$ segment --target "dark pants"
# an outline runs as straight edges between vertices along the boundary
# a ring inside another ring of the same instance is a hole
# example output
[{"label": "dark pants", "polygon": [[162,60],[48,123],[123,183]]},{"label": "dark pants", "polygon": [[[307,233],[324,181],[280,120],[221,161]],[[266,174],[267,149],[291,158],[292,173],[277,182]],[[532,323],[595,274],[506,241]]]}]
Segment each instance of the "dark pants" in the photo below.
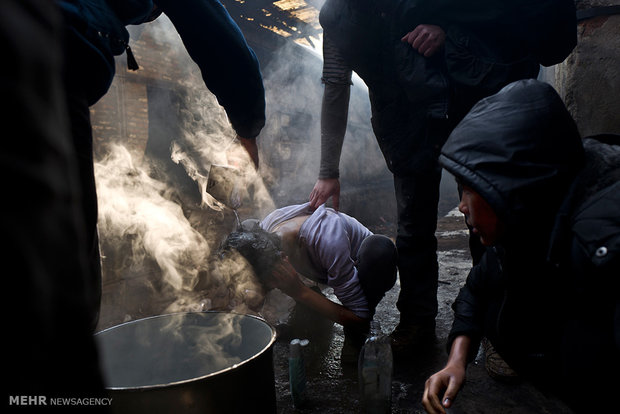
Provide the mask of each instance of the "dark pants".
[{"label": "dark pants", "polygon": [[[369,308],[373,317],[376,310],[376,307],[384,296],[394,285],[396,281],[397,271],[397,250],[392,240],[383,235],[371,235],[364,239],[358,252],[356,266],[358,273],[358,277],[360,284],[369,304]],[[346,339],[355,347],[361,347],[366,339],[370,324],[368,320],[367,323],[361,326],[344,326],[344,331]]]},{"label": "dark pants", "polygon": [[396,244],[398,252],[398,267],[401,289],[397,304],[402,322],[409,324],[433,324],[438,308],[437,301],[438,269],[436,249],[438,244],[435,236],[441,169],[438,160],[439,151],[448,134],[448,126],[445,121],[428,119],[425,110],[410,103],[404,93],[395,91],[393,87],[382,85],[374,87],[369,85],[372,110],[372,123],[374,131],[388,167],[393,174],[397,206],[398,228]]},{"label": "dark pants", "polygon": [[373,315],[376,307],[387,291],[391,289],[395,284],[397,272],[397,253],[396,248],[392,240],[383,235],[372,235],[363,240],[359,250],[356,266],[358,273],[358,277],[363,291],[369,303],[369,307]]},{"label": "dark pants", "polygon": [[5,132],[0,159],[0,173],[5,200],[2,204],[0,218],[3,234],[2,261],[5,265],[4,304],[11,314],[6,317],[5,330],[10,332],[4,374],[8,379],[8,395],[94,397],[104,391],[92,329],[90,309],[92,294],[87,268],[86,238],[79,184],[79,176],[68,126],[61,71],[62,63],[61,20],[53,2],[42,0],[4,1],[0,21],[0,42],[6,64],[0,69],[0,85],[3,99],[2,124]]}]

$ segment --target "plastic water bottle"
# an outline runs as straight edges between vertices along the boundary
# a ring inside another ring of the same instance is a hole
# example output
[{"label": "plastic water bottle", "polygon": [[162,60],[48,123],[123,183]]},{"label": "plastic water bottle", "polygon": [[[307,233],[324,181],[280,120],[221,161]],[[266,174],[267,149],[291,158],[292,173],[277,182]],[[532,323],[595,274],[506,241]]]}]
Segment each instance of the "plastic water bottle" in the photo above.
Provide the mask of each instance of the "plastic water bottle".
[{"label": "plastic water bottle", "polygon": [[289,380],[291,396],[295,407],[301,407],[305,404],[307,399],[306,394],[306,377],[305,362],[303,354],[303,349],[308,345],[309,341],[306,339],[294,339],[290,342],[289,349]]},{"label": "plastic water bottle", "polygon": [[368,337],[360,352],[358,367],[358,372],[361,396],[361,404],[362,412],[375,414],[378,413],[391,413],[391,392],[393,361],[390,338],[382,333],[380,325],[377,321],[371,321],[370,330]]}]

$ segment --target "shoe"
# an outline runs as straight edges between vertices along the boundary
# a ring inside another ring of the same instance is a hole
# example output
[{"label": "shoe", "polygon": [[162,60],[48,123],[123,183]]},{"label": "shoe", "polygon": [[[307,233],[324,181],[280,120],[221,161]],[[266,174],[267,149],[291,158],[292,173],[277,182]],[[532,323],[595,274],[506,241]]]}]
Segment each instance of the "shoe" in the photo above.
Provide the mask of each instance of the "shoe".
[{"label": "shoe", "polygon": [[485,368],[489,376],[495,380],[502,382],[512,383],[517,381],[520,377],[518,375],[499,354],[487,338],[483,338],[481,342],[484,351],[485,359]]},{"label": "shoe", "polygon": [[412,351],[431,346],[436,343],[435,324],[435,320],[431,323],[423,324],[412,324],[400,322],[390,335],[393,352],[401,354]]}]

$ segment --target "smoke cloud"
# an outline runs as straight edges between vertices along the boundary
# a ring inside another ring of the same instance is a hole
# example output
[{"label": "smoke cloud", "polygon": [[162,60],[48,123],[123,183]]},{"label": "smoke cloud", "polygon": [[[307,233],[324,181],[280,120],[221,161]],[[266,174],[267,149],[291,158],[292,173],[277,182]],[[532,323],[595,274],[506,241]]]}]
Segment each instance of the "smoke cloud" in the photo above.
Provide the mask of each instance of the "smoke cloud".
[{"label": "smoke cloud", "polygon": [[107,157],[95,165],[99,200],[99,230],[106,245],[126,246],[122,261],[132,269],[141,269],[146,258],[154,260],[162,272],[162,281],[172,289],[181,291],[194,289],[198,282],[198,275],[204,268],[210,248],[204,237],[190,225],[180,206],[167,197],[169,190],[166,185],[150,177],[147,171],[135,165],[131,155],[125,147],[115,145]]},{"label": "smoke cloud", "polygon": [[[190,59],[169,19],[163,15],[155,21],[132,29],[132,47],[137,56],[148,53],[148,42],[173,54],[181,71],[180,79],[164,78],[164,87],[174,87],[174,99],[158,102],[155,94],[148,98],[148,110],[151,124],[156,124],[153,114],[165,114],[175,120],[158,123],[166,129],[168,142],[158,160],[129,147],[124,136],[112,143],[96,137],[96,153],[104,154],[95,165],[100,214],[99,230],[103,256],[104,294],[100,326],[104,327],[145,316],[182,311],[225,310],[258,314],[275,323],[284,323],[295,302],[277,290],[266,295],[246,262],[240,257],[228,256],[225,261],[215,255],[220,243],[236,225],[235,216],[231,210],[207,192],[207,184],[212,165],[234,168],[238,172],[241,204],[238,212],[242,219],[263,217],[275,208],[306,201],[318,174],[320,154],[321,51],[307,49],[291,42],[280,50],[263,68],[267,105],[267,124],[259,137],[260,169],[256,171],[244,149],[238,143],[224,110],[205,86],[198,68]],[[388,174],[370,128],[370,112],[366,87],[359,78],[354,78],[347,135],[341,164],[342,180],[371,181]],[[132,82],[131,78],[118,76],[114,82]]]},{"label": "smoke cloud", "polygon": [[[272,331],[263,323],[249,317],[230,313],[200,313],[182,314],[181,313],[146,319],[135,323],[126,324],[107,330],[96,336],[102,355],[102,364],[108,386],[116,388],[135,388],[162,385],[199,378],[224,370],[233,368],[238,364],[266,349],[272,339]],[[120,348],[125,352],[117,352]]]}]

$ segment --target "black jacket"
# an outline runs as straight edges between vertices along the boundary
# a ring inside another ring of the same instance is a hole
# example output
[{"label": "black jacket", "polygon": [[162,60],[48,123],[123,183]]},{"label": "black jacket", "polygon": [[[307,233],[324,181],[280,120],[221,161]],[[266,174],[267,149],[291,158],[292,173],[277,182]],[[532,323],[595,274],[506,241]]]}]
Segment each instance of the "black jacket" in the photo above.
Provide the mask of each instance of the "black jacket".
[{"label": "black jacket", "polygon": [[536,62],[548,66],[562,62],[577,44],[576,12],[574,0],[512,0],[508,1],[482,0],[465,2],[456,0],[398,0],[398,22],[401,31],[410,31],[412,24],[437,24],[449,33],[455,28],[473,35],[486,43],[497,57],[509,60],[530,54]]},{"label": "black jacket", "polygon": [[592,386],[584,383],[602,370],[618,364],[620,338],[620,136],[608,135],[581,140],[574,123],[556,92],[549,85],[533,80],[512,83],[499,93],[479,102],[453,132],[442,150],[440,161],[446,169],[483,196],[507,227],[505,235],[497,246],[488,248],[480,263],[472,269],[453,306],[455,318],[448,342],[448,348],[456,336],[466,335],[473,338],[472,359],[481,336],[487,336],[510,365],[522,374],[545,384],[563,384],[565,389]]},{"label": "black jacket", "polygon": [[[488,0],[469,2],[453,0],[328,0],[321,9],[320,20],[322,26],[353,68],[368,85],[393,79],[412,101],[429,106],[427,110],[430,117],[444,118],[449,115],[458,119],[480,98],[497,92],[500,88],[515,80],[537,77],[539,64],[550,65],[563,61],[577,44],[575,3],[571,0],[518,0],[502,1]],[[441,26],[447,36],[443,50],[430,58],[425,58],[400,38],[420,24],[431,24]]]}]

